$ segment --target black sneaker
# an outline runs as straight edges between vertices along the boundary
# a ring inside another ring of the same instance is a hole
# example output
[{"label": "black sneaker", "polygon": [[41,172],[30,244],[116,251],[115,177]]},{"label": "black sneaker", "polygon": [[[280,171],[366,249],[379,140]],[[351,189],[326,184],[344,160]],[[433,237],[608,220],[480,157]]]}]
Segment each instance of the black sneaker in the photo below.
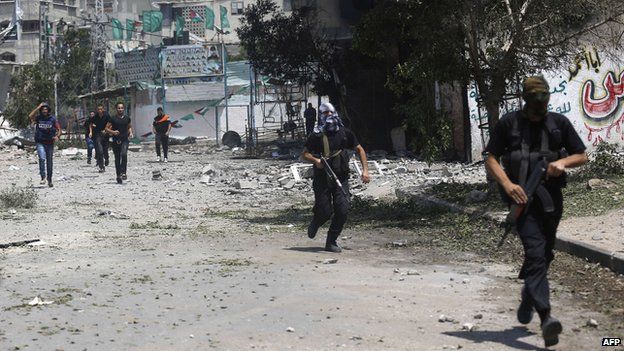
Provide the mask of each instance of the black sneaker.
[{"label": "black sneaker", "polygon": [[50,181],[48,181],[48,187],[53,187],[53,183]]},{"label": "black sneaker", "polygon": [[90,158],[89,160],[88,158],[87,163],[88,164],[90,165],[92,163]]},{"label": "black sneaker", "polygon": [[529,324],[532,320],[534,313],[533,304],[531,299],[526,292],[526,287],[522,287],[521,296],[522,299],[517,311],[517,317],[518,321],[522,324]]},{"label": "black sneaker", "polygon": [[116,180],[118,184],[122,184],[123,182],[122,178],[118,177],[117,179],[116,177]]},{"label": "black sneaker", "polygon": [[342,252],[342,248],[337,244],[335,243],[333,244],[327,243],[325,247],[325,251],[327,251],[335,253],[340,253]]},{"label": "black sneaker", "polygon": [[100,167],[98,172],[100,173],[104,173],[105,171],[105,167]]},{"label": "black sneaker", "polygon": [[559,320],[551,316],[550,316],[543,321],[541,327],[544,340],[545,344],[545,347],[553,346],[557,344],[559,340],[558,336],[562,331],[562,326]]},{"label": "black sneaker", "polygon": [[121,177],[123,180],[127,180],[127,175],[126,174],[122,174]]},{"label": "black sneaker", "polygon": [[316,235],[319,228],[315,225],[314,221],[311,221],[308,227],[307,232],[309,238],[311,239],[315,238]]}]

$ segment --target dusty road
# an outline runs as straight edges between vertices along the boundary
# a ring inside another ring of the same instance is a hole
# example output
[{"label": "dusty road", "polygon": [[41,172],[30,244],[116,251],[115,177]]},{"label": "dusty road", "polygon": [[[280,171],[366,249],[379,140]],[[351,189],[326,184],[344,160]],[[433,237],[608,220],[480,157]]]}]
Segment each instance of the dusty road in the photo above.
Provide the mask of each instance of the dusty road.
[{"label": "dusty road", "polygon": [[[199,149],[186,151],[174,146],[180,153],[171,155],[169,164],[153,163],[153,152],[129,153],[128,181],[122,187],[115,183],[113,166],[102,175],[84,161],[59,156],[55,160],[55,188],[35,187],[40,199],[35,210],[2,211],[0,243],[35,238],[43,240],[43,245],[0,249],[0,350],[308,350],[541,350],[542,343],[537,320],[525,328],[514,319],[520,284],[515,278],[517,267],[488,263],[482,258],[421,248],[391,248],[387,244],[410,235],[409,230],[346,229],[341,240],[346,250],[341,254],[323,253],[324,234],[311,241],[303,231],[307,217],[294,224],[274,217],[274,212],[310,202],[313,197],[309,188],[276,189],[276,178],[288,162],[232,159],[230,152],[205,153]],[[564,327],[559,350],[599,350],[604,331],[584,326],[589,318],[604,322],[608,317],[581,308],[568,290],[556,286],[552,304]],[[0,186],[37,184],[38,177],[33,155],[0,155]],[[251,175],[261,180],[251,189],[236,189],[235,181]],[[216,171],[210,184],[200,184],[202,169],[210,163]],[[36,297],[51,304],[32,306],[27,304]],[[163,180],[151,180],[154,169],[162,172]],[[441,314],[450,321],[439,322]]]}]

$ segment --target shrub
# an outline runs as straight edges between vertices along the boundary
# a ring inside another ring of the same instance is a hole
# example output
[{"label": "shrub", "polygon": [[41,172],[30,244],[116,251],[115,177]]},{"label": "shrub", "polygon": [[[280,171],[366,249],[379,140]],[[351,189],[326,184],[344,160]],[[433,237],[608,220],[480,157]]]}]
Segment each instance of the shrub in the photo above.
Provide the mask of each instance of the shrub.
[{"label": "shrub", "polygon": [[10,208],[31,208],[35,207],[38,197],[38,196],[34,189],[30,188],[24,188],[13,185],[12,187],[7,189],[3,189],[0,193],[0,202],[2,202],[5,207]]}]

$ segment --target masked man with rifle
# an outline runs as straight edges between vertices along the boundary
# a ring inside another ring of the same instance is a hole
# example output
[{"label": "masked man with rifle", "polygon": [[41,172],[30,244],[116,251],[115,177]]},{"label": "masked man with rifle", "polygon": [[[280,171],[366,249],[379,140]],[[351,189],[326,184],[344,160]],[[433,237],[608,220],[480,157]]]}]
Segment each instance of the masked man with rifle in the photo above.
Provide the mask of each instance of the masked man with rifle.
[{"label": "masked man with rifle", "polygon": [[541,328],[546,347],[557,344],[562,328],[561,323],[551,315],[547,274],[549,266],[554,257],[553,252],[557,228],[563,212],[563,198],[561,189],[566,184],[565,169],[579,166],[587,162],[585,146],[569,120],[561,114],[548,112],[549,87],[542,75],[525,78],[522,95],[526,105],[522,110],[505,114],[492,130],[489,143],[486,150],[489,154],[486,163],[487,170],[504,191],[502,196],[510,206],[513,219],[524,249],[524,262],[519,275],[519,279],[524,279],[524,285],[521,292],[521,302],[517,312],[518,321],[523,324],[529,324],[536,310],[541,320]]},{"label": "masked man with rifle", "polygon": [[320,107],[321,116],[319,126],[308,136],[302,158],[314,164],[313,187],[315,198],[315,204],[313,210],[314,216],[308,228],[308,237],[314,238],[319,228],[333,216],[327,236],[325,250],[338,253],[342,251],[341,247],[337,244],[337,240],[347,219],[349,207],[349,153],[346,149],[351,149],[357,152],[362,164],[362,181],[367,184],[370,180],[368,170],[366,153],[353,133],[344,126],[331,103],[323,103]]}]

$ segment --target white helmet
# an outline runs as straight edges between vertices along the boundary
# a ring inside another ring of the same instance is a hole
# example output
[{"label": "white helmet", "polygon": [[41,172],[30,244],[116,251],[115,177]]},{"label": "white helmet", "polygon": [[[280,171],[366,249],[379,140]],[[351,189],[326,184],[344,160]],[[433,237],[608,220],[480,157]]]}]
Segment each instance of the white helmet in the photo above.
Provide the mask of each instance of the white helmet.
[{"label": "white helmet", "polygon": [[334,107],[331,103],[327,102],[323,102],[320,106],[319,109],[321,113],[331,111],[329,112],[335,113],[336,111]]}]

